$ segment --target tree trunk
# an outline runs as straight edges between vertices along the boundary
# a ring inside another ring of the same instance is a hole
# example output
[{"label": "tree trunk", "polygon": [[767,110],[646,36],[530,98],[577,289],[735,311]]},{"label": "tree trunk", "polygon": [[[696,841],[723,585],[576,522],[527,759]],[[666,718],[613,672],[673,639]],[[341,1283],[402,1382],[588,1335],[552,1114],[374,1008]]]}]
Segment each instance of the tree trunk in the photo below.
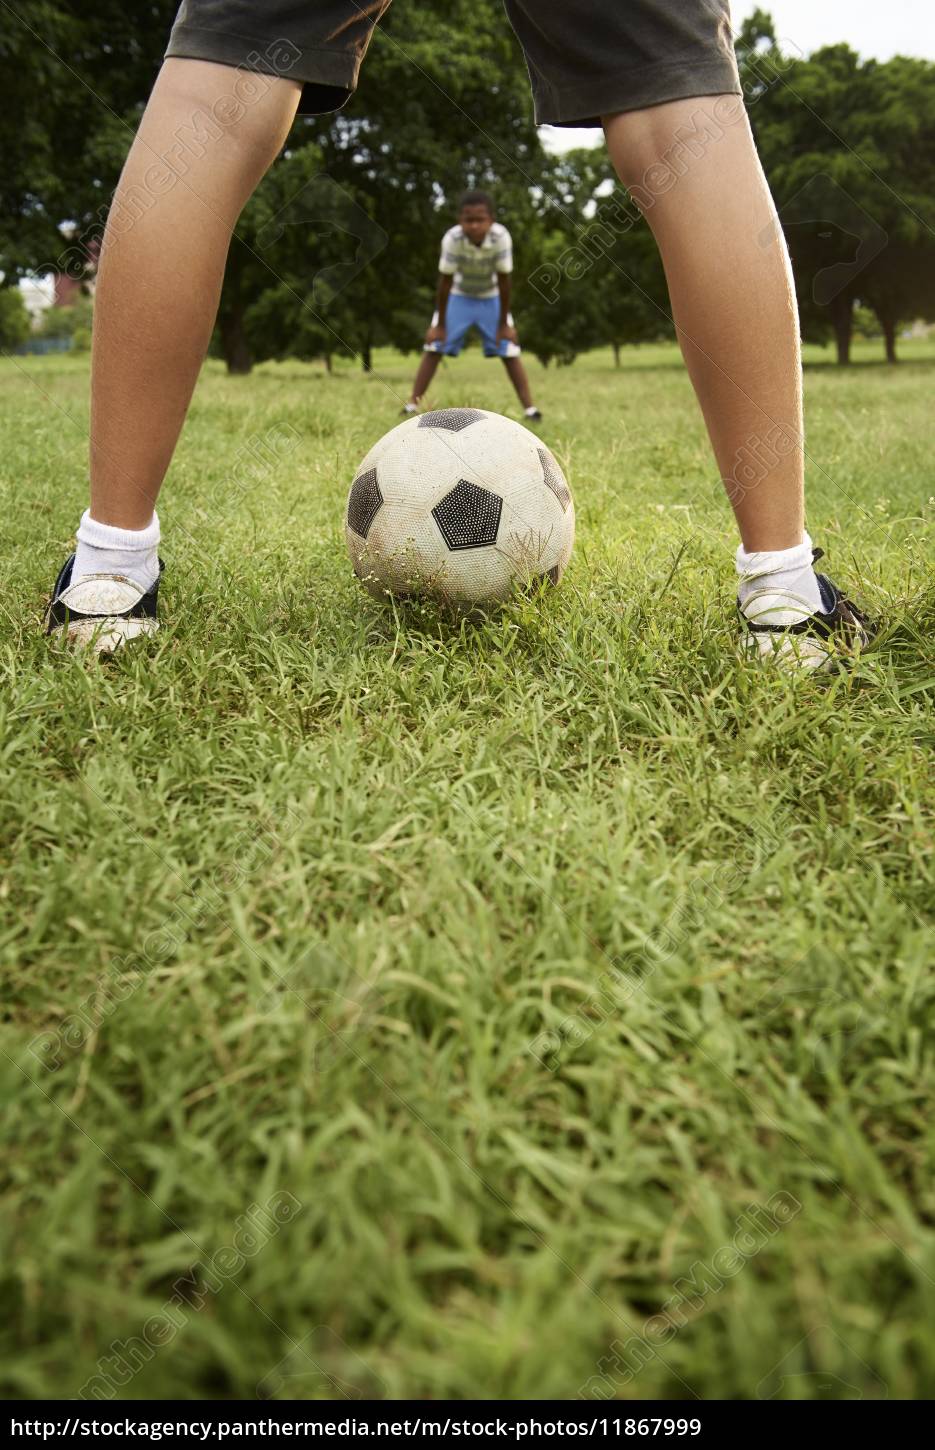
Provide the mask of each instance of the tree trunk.
[{"label": "tree trunk", "polygon": [[896,349],[896,320],[891,318],[883,317],[878,316],[884,334],[886,362],[890,364],[896,364],[898,360]]},{"label": "tree trunk", "polygon": [[372,371],[372,349],[369,334],[362,345],[361,354],[363,372],[368,373]]},{"label": "tree trunk", "polygon": [[853,322],[853,298],[838,296],[831,305],[831,316],[837,348],[837,363],[844,367],[850,363],[850,353]]},{"label": "tree trunk", "polygon": [[244,308],[238,305],[227,310],[219,319],[219,324],[223,354],[229,373],[244,375],[251,371],[253,363],[244,329]]},{"label": "tree trunk", "polygon": [[620,365],[620,344],[613,341],[612,345],[614,356],[615,368],[619,369]]},{"label": "tree trunk", "polygon": [[326,371],[329,376],[333,374],[333,366],[331,353],[326,353],[323,358],[324,364]]}]

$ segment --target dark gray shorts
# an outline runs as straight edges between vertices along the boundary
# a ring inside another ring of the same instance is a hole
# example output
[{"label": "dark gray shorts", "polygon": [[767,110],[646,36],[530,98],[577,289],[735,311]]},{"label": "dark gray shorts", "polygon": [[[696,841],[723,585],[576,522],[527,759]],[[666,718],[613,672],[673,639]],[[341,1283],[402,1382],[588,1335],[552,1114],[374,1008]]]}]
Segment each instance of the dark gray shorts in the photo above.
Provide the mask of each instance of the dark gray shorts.
[{"label": "dark gray shorts", "polygon": [[[538,124],[598,124],[601,116],[701,95],[741,93],[730,28],[729,0],[504,0],[505,8],[526,56]],[[355,90],[361,65],[374,27],[391,0],[183,0],[169,42],[167,56],[201,59],[294,79],[303,84],[300,112],[318,114],[338,109]],[[405,32],[401,29],[395,40],[405,50]]]}]

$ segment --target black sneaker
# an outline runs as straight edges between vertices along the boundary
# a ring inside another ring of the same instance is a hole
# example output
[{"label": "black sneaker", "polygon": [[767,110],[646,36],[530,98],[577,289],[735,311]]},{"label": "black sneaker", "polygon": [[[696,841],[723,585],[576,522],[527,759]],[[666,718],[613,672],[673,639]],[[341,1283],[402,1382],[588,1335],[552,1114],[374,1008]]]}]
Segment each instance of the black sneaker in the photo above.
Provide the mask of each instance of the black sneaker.
[{"label": "black sneaker", "polygon": [[524,409],[524,416],[527,421],[542,421],[542,412],[534,405]]},{"label": "black sneaker", "polygon": [[[745,614],[738,599],[737,609],[747,632],[748,647],[761,658],[766,658],[812,670],[829,670],[845,659],[854,657],[871,643],[876,631],[861,610],[826,576],[815,571],[825,608],[798,622],[787,626],[755,623]],[[823,550],[816,548],[813,552],[813,563],[823,556]]]},{"label": "black sneaker", "polygon": [[[51,635],[59,632],[69,642],[90,647],[98,654],[110,654],[127,641],[141,636],[154,634],[158,630],[157,607],[159,577],[145,594],[138,585],[121,575],[97,574],[85,576],[72,586],[71,580],[75,556],[73,553],[63,566],[54,587],[45,622],[45,633]],[[160,559],[160,576],[165,566]]]}]

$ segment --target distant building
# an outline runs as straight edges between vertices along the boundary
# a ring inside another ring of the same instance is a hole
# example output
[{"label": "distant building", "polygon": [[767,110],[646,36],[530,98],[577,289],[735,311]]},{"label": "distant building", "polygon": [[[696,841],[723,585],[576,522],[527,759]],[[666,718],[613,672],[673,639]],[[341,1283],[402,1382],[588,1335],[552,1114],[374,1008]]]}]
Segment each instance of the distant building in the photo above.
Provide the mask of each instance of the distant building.
[{"label": "distant building", "polygon": [[53,290],[52,305],[56,307],[65,307],[74,305],[78,298],[82,294],[83,280],[73,277],[61,272],[52,273],[53,283]]}]

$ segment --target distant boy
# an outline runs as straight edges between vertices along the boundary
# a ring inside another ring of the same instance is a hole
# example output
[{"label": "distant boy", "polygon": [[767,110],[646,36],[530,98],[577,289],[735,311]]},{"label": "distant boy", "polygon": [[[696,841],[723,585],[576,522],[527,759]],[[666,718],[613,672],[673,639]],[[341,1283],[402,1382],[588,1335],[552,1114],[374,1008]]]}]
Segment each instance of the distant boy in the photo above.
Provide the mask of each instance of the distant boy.
[{"label": "distant boy", "polygon": [[485,357],[501,357],[528,420],[539,420],[542,414],[533,403],[510,308],[512,277],[512,238],[506,227],[496,221],[492,198],[484,191],[470,190],[460,198],[457,224],[449,229],[442,239],[435,313],[425,337],[424,354],[415,379],[411,397],[402,411],[407,414],[416,413],[443,356],[457,356],[471,327],[476,327],[482,338]]}]

